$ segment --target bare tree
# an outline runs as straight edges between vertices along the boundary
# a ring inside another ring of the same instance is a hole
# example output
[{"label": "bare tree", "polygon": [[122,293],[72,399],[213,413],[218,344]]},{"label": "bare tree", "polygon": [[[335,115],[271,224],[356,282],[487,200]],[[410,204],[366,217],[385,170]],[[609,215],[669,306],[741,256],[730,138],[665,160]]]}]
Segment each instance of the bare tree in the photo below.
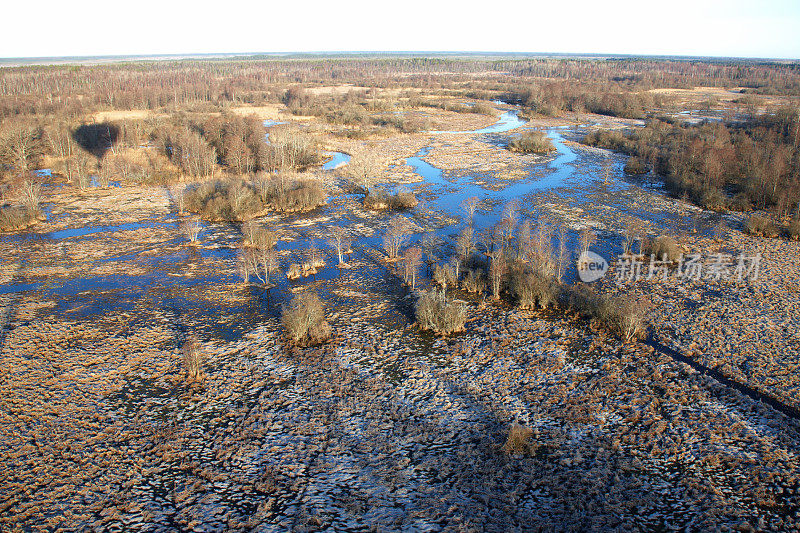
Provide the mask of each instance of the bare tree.
[{"label": "bare tree", "polygon": [[390,220],[386,233],[383,235],[383,242],[384,250],[388,253],[389,258],[394,259],[398,257],[399,251],[402,246],[407,240],[411,232],[409,223],[407,219],[401,216],[396,216]]},{"label": "bare tree", "polygon": [[596,233],[592,230],[588,228],[585,228],[580,231],[579,236],[579,246],[581,255],[585,254],[589,249],[596,241],[597,239]]},{"label": "bare tree", "polygon": [[329,238],[326,240],[330,247],[334,249],[338,255],[339,265],[345,264],[344,259],[344,254],[349,248],[351,244],[351,239],[346,229],[341,226],[333,226],[328,230]]},{"label": "bare tree", "polygon": [[0,160],[12,166],[21,174],[27,173],[31,166],[43,153],[43,133],[41,128],[23,119],[15,119],[4,123],[0,132]]},{"label": "bare tree", "polygon": [[638,219],[631,217],[626,217],[624,221],[623,236],[623,252],[627,254],[632,253],[632,250],[634,242],[641,237],[643,230],[643,224]]},{"label": "bare tree", "polygon": [[558,248],[557,257],[557,264],[556,277],[557,281],[561,282],[563,277],[564,272],[569,256],[569,250],[567,246],[567,240],[566,227],[563,223],[558,225],[557,230],[557,243]]},{"label": "bare tree", "polygon": [[404,271],[404,276],[406,283],[410,285],[413,291],[415,288],[416,280],[422,258],[422,249],[417,246],[413,246],[407,249],[406,249],[403,255]]},{"label": "bare tree", "polygon": [[474,222],[474,217],[477,210],[480,204],[480,200],[477,196],[473,196],[464,200],[461,204],[462,210],[463,208],[467,216],[469,226],[472,226]]},{"label": "bare tree", "polygon": [[29,211],[38,211],[41,198],[41,185],[28,180],[27,180],[22,183],[19,190],[20,192],[20,201]]},{"label": "bare tree", "polygon": [[495,253],[491,261],[489,272],[489,277],[492,291],[492,295],[495,300],[500,300],[500,293],[502,285],[502,281],[508,270],[508,266],[505,257],[502,253]]},{"label": "bare tree", "polygon": [[198,239],[199,234],[202,229],[200,218],[195,216],[181,221],[180,226],[180,231],[191,243],[195,243]]},{"label": "bare tree", "polygon": [[424,261],[426,265],[426,270],[429,275],[432,273],[434,265],[440,260],[439,250],[441,246],[441,239],[431,232],[424,235],[421,241],[423,252],[425,257]]},{"label": "bare tree", "polygon": [[610,178],[612,169],[612,163],[610,157],[605,157],[602,166],[602,171],[604,178],[604,185],[606,185],[610,182]]},{"label": "bare tree", "polygon": [[473,227],[469,226],[462,229],[456,240],[456,249],[458,258],[462,264],[467,261],[475,250],[474,233]]},{"label": "bare tree", "polygon": [[347,175],[352,179],[356,186],[362,189],[366,195],[369,193],[370,185],[370,179],[378,175],[383,165],[376,153],[365,149],[359,153],[353,155],[350,160],[346,168]]},{"label": "bare tree", "polygon": [[186,375],[186,381],[191,382],[201,379],[202,371],[203,358],[199,342],[195,337],[190,337],[183,345],[181,349],[182,353],[182,362]]}]

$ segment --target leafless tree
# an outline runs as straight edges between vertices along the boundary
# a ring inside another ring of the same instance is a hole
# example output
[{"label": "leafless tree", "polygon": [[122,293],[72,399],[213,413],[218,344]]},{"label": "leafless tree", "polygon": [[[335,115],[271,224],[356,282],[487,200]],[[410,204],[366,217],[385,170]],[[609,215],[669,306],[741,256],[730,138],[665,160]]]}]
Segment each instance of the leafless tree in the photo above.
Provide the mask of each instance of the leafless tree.
[{"label": "leafless tree", "polygon": [[493,299],[500,300],[500,293],[503,279],[509,269],[504,254],[498,252],[492,257],[489,272],[489,278],[491,286]]},{"label": "leafless tree", "polygon": [[610,182],[610,178],[612,169],[612,163],[610,157],[605,157],[602,166],[602,171],[604,178],[604,185],[606,185]]},{"label": "leafless tree", "polygon": [[643,224],[637,219],[633,217],[626,217],[624,221],[623,236],[623,252],[627,254],[632,253],[633,244],[638,239],[640,239],[643,231]]},{"label": "leafless tree", "polygon": [[387,230],[383,237],[383,245],[385,250],[390,258],[394,259],[398,257],[399,251],[402,246],[407,240],[411,232],[409,223],[407,219],[401,216],[396,216],[390,220]]},{"label": "leafless tree", "polygon": [[569,258],[569,250],[567,244],[566,226],[562,223],[557,226],[557,245],[558,249],[557,256],[557,264],[556,277],[557,281],[561,282],[563,277],[564,271]]},{"label": "leafless tree", "polygon": [[416,280],[422,258],[422,249],[417,246],[413,246],[405,250],[403,255],[404,273],[405,282],[410,285],[413,291],[415,288]]},{"label": "leafless tree", "polygon": [[464,210],[467,216],[469,226],[472,226],[474,222],[474,217],[477,210],[480,204],[480,200],[477,196],[473,196],[466,199],[462,202],[461,206]]},{"label": "leafless tree", "polygon": [[469,226],[462,229],[456,240],[456,250],[459,258],[462,263],[467,261],[475,250],[474,233],[473,227]]},{"label": "leafless tree", "polygon": [[40,127],[26,120],[20,118],[4,122],[0,131],[0,160],[10,165],[21,174],[27,173],[31,166],[43,153],[43,133]]},{"label": "leafless tree", "polygon": [[38,211],[41,198],[41,184],[29,180],[25,180],[20,187],[19,191],[20,197],[20,201],[29,211]]},{"label": "leafless tree", "polygon": [[364,149],[364,150],[352,156],[346,168],[347,175],[352,179],[356,186],[362,189],[366,195],[369,191],[371,178],[377,176],[382,168],[382,163],[375,152]]},{"label": "leafless tree", "polygon": [[202,368],[203,358],[199,342],[196,338],[190,337],[182,346],[182,362],[186,375],[186,381],[191,382],[201,379],[202,373]]},{"label": "leafless tree", "polygon": [[194,216],[181,221],[180,226],[181,233],[186,236],[191,243],[195,243],[198,239],[199,234],[202,229],[202,226],[199,217]]},{"label": "leafless tree", "polygon": [[344,264],[344,254],[349,248],[351,244],[351,239],[346,229],[341,226],[331,226],[328,231],[329,237],[327,240],[328,245],[335,250],[338,256],[339,265]]},{"label": "leafless tree", "polygon": [[441,246],[441,239],[433,233],[426,233],[421,240],[422,249],[425,257],[424,261],[426,265],[426,270],[429,275],[433,272],[433,267],[440,259],[439,251]]},{"label": "leafless tree", "polygon": [[588,228],[583,228],[579,234],[579,246],[581,255],[585,254],[594,243],[596,242],[597,238],[596,233],[592,230]]}]

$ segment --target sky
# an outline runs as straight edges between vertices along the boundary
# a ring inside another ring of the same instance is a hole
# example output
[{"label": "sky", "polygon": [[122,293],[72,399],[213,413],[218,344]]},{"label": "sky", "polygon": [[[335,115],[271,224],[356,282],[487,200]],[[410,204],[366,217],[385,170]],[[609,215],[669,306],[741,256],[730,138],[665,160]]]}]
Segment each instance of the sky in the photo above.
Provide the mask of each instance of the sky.
[{"label": "sky", "polygon": [[620,0],[516,1],[471,3],[428,0],[370,1],[355,0],[325,1],[313,0],[194,2],[140,0],[123,2],[87,0],[74,2],[13,0],[3,7],[5,24],[0,29],[0,58],[117,55],[341,51],[467,51],[754,57],[800,59],[800,0],[674,0],[661,2]]}]

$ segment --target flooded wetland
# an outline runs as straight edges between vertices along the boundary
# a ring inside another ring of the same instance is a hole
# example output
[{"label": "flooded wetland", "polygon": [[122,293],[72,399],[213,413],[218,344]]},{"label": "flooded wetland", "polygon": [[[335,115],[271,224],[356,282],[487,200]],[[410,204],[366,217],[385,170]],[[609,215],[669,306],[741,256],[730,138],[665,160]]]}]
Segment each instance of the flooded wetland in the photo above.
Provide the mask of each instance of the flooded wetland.
[{"label": "flooded wetland", "polygon": [[[800,260],[798,241],[747,232],[749,213],[705,205],[669,189],[652,162],[642,173],[629,172],[632,153],[583,141],[592,131],[629,136],[646,130],[646,121],[581,110],[544,114],[503,92],[425,100],[406,86],[406,93],[318,83],[300,95],[261,105],[239,102],[235,112],[189,109],[185,135],[208,138],[228,173],[233,148],[213,144],[242,116],[253,116],[264,135],[263,156],[293,161],[224,175],[219,168],[168,182],[122,179],[77,186],[53,155],[39,172],[41,220],[0,234],[0,451],[0,530],[202,531],[515,531],[519,530],[730,531],[796,530],[800,525]],[[759,255],[758,276],[677,277],[684,260],[652,276],[656,259],[643,252],[662,236],[670,236],[680,253],[732,257]],[[329,337],[322,342],[292,342],[285,315],[297,297],[312,292],[322,301]],[[616,329],[574,302],[591,295],[647,302],[636,330]],[[210,216],[211,202],[192,207],[213,180],[225,180],[232,211],[235,186],[261,197],[256,216]],[[460,313],[462,325],[446,336],[421,327],[421,300],[436,294]],[[129,147],[172,162],[179,135],[171,131],[136,140]],[[582,284],[576,260],[588,249],[608,260],[608,274],[590,284]],[[549,288],[525,305],[522,280],[533,264],[546,265]],[[714,125],[684,93],[670,111],[693,128]],[[636,248],[643,257],[641,280],[622,279],[620,257]],[[308,208],[278,207],[275,190],[323,197]],[[259,263],[253,256],[256,228],[267,228],[275,241]],[[546,147],[526,152],[509,150],[512,141],[531,138]],[[303,141],[313,144],[317,157],[302,165]],[[342,98],[325,116],[319,99]],[[365,115],[357,125],[340,118],[346,113]],[[125,153],[110,139],[108,158]],[[337,249],[337,227],[347,236]]]}]

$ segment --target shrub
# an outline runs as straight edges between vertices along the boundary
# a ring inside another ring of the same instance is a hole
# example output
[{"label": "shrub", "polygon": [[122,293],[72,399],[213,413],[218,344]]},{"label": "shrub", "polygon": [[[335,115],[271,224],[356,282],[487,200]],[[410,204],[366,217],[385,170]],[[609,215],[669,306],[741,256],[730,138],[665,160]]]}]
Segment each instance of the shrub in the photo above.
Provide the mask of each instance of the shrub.
[{"label": "shrub", "polygon": [[543,132],[537,131],[530,131],[524,133],[519,137],[510,141],[507,148],[513,152],[529,154],[531,153],[540,154],[544,154],[556,150],[552,142]]},{"label": "shrub", "polygon": [[455,287],[458,281],[456,277],[455,269],[449,264],[437,264],[434,266],[433,277],[433,281],[437,284],[445,291],[448,287]]},{"label": "shrub", "polygon": [[795,219],[790,222],[788,229],[788,234],[790,239],[795,240],[800,240],[800,219]]},{"label": "shrub", "polygon": [[515,422],[510,425],[507,439],[503,447],[503,451],[508,454],[523,454],[530,453],[531,449],[531,440],[533,433],[533,429]]},{"label": "shrub", "polygon": [[644,246],[643,254],[648,255],[653,255],[658,260],[662,260],[666,255],[666,259],[671,262],[677,262],[680,254],[680,250],[675,240],[668,236],[663,235],[656,238]]},{"label": "shrub", "polygon": [[647,309],[647,305],[645,301],[640,298],[633,296],[619,296],[613,300],[612,312],[609,318],[609,326],[618,333],[620,337],[625,343],[640,337],[645,333],[646,325],[645,321]]},{"label": "shrub", "polygon": [[319,344],[328,340],[331,336],[331,327],[325,319],[323,303],[315,292],[305,292],[295,296],[288,305],[283,306],[282,322],[291,340],[298,345],[307,346]]},{"label": "shrub", "polygon": [[590,287],[583,284],[578,284],[569,287],[564,294],[565,303],[568,307],[581,316],[585,318],[596,318],[604,321],[610,314],[610,303],[607,298],[599,294]]},{"label": "shrub", "polygon": [[495,109],[489,104],[485,102],[477,102],[472,106],[471,110],[473,113],[487,115],[495,115],[496,113]]},{"label": "shrub", "polygon": [[202,228],[199,217],[190,217],[189,219],[183,220],[180,224],[180,231],[191,243],[195,243]]},{"label": "shrub", "polygon": [[9,207],[0,208],[0,231],[11,231],[24,229],[32,225],[44,217],[39,210],[32,210],[23,206],[11,206]]},{"label": "shrub", "polygon": [[401,210],[412,209],[418,205],[418,201],[416,197],[413,193],[406,191],[401,191],[392,196],[390,200],[390,207],[395,210]]},{"label": "shrub", "polygon": [[401,191],[389,196],[383,188],[378,187],[369,190],[364,198],[363,204],[366,208],[374,210],[381,210],[386,209],[401,210],[412,209],[418,205],[418,201],[413,193],[406,191]]},{"label": "shrub", "polygon": [[646,163],[640,158],[634,156],[629,158],[624,167],[623,170],[626,174],[637,175],[642,175],[647,173],[649,169]]},{"label": "shrub", "polygon": [[296,263],[291,263],[286,272],[286,277],[291,280],[299,279],[302,275],[302,268],[300,264]]},{"label": "shrub", "polygon": [[363,204],[365,208],[373,210],[381,210],[389,208],[389,196],[383,188],[377,187],[368,191],[363,200]]},{"label": "shrub", "polygon": [[282,178],[267,179],[263,178],[251,183],[240,179],[209,181],[186,191],[184,201],[187,210],[198,214],[206,221],[245,221],[262,215],[269,209],[284,212],[307,211],[325,203],[325,193],[319,183],[314,180],[289,181]]},{"label": "shrub", "polygon": [[778,229],[774,223],[768,218],[757,215],[753,215],[744,220],[743,225],[745,233],[752,235],[768,237],[778,237]]},{"label": "shrub", "polygon": [[545,308],[557,302],[557,287],[552,277],[536,272],[532,272],[526,269],[517,269],[514,273],[512,279],[512,287],[518,300],[519,306],[523,309]]},{"label": "shrub", "polygon": [[464,289],[471,293],[483,293],[486,289],[486,281],[482,270],[478,269],[468,269],[462,282]]},{"label": "shrub", "polygon": [[199,343],[196,338],[190,338],[182,345],[182,364],[186,374],[186,378],[187,382],[192,382],[198,380],[202,375],[202,368],[203,358]]},{"label": "shrub", "polygon": [[466,308],[461,304],[447,298],[444,291],[439,292],[435,291],[429,292],[423,292],[417,302],[415,311],[417,322],[422,330],[429,330],[441,335],[448,335],[463,331],[466,320]]},{"label": "shrub", "polygon": [[700,197],[700,204],[707,209],[716,210],[725,210],[728,203],[728,198],[718,189],[711,189],[703,192]]}]

